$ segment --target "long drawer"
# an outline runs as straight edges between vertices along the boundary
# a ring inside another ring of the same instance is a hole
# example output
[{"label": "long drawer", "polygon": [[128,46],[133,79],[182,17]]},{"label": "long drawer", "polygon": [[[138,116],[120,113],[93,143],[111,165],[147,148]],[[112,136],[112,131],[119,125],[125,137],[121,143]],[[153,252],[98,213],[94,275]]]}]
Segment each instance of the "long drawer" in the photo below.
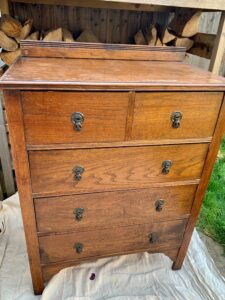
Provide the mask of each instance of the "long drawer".
[{"label": "long drawer", "polygon": [[123,227],[118,227],[117,230],[111,229],[106,229],[95,231],[78,232],[74,233],[49,235],[40,237],[39,240],[41,260],[42,264],[46,264],[60,261],[79,260],[85,258],[98,257],[116,254],[122,254],[131,252],[146,251],[149,249],[153,251],[154,249],[160,252],[164,249],[170,249],[180,245],[181,243],[187,219],[177,221],[165,222],[150,224],[138,225]]},{"label": "long drawer", "polygon": [[160,146],[144,147],[133,147],[115,148],[95,149],[73,150],[32,151],[29,154],[31,172],[32,188],[34,194],[53,195],[113,190],[117,189],[138,188],[148,187],[153,183],[159,183],[197,179],[200,178],[204,162],[208,148],[208,144],[191,144],[187,145]]},{"label": "long drawer", "polygon": [[[52,276],[56,274],[61,270],[65,268],[77,266],[78,266],[79,269],[79,264],[82,262],[78,260],[74,261],[64,261],[50,264],[44,265],[42,265],[42,273],[44,281],[45,282],[49,281],[52,277]],[[158,249],[148,249],[148,252],[151,253],[160,253],[160,251],[167,256],[173,261],[175,261],[179,250],[179,246],[175,247],[177,248],[168,249],[164,249],[159,251],[156,250]],[[82,261],[83,262],[97,261],[96,260],[96,259],[92,257],[93,258],[87,259],[83,258]]]},{"label": "long drawer", "polygon": [[34,200],[35,206],[37,225],[37,230],[42,233],[67,232],[71,230],[76,231],[109,228],[119,226],[148,223],[153,221],[155,222],[160,221],[181,219],[189,216],[194,196],[196,189],[196,185],[188,186],[177,186],[136,190],[120,191],[99,193],[76,195],[65,196],[49,198],[38,198]]}]

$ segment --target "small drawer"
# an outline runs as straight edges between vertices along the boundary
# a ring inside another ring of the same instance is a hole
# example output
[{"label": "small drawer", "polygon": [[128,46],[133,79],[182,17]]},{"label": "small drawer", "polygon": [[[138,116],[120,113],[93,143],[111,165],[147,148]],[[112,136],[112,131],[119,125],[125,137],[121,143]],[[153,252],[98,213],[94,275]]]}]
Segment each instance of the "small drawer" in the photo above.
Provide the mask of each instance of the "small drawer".
[{"label": "small drawer", "polygon": [[169,139],[204,138],[211,137],[213,134],[218,115],[223,97],[223,93],[219,92],[152,92],[150,93],[141,92],[136,93],[132,131],[131,138],[134,140],[152,140]]},{"label": "small drawer", "polygon": [[39,242],[41,258],[41,262],[44,264],[61,261],[78,260],[85,258],[98,257],[116,254],[120,255],[131,252],[146,251],[150,248],[150,251],[156,250],[161,253],[165,249],[173,248],[181,244],[184,231],[187,222],[187,218],[183,220],[140,225],[122,227],[118,227],[117,230],[109,229],[105,229],[97,231],[89,231],[64,234],[59,234],[39,237]]},{"label": "small drawer", "polygon": [[149,223],[150,220],[155,222],[169,220],[181,219],[189,216],[196,189],[196,185],[180,186],[155,188],[138,190],[120,191],[88,194],[65,196],[50,198],[39,198],[34,200],[37,223],[37,230],[42,233],[66,232],[71,230],[75,231],[99,229],[106,228],[110,228],[114,226],[119,226]]},{"label": "small drawer", "polygon": [[97,142],[104,142],[123,141],[125,137],[126,120],[128,105],[128,93],[116,92],[112,93],[96,92],[22,92],[22,102],[24,117],[24,123],[26,139],[27,144],[33,145],[40,144],[40,145],[66,143]]},{"label": "small drawer", "polygon": [[156,146],[112,148],[99,149],[67,150],[35,151],[29,151],[29,156],[31,173],[32,189],[34,194],[49,195],[55,195],[75,193],[81,193],[101,191],[119,190],[130,188],[139,188],[148,187],[155,183],[160,183],[199,179],[201,175],[208,148],[208,144],[190,144],[186,145]]}]

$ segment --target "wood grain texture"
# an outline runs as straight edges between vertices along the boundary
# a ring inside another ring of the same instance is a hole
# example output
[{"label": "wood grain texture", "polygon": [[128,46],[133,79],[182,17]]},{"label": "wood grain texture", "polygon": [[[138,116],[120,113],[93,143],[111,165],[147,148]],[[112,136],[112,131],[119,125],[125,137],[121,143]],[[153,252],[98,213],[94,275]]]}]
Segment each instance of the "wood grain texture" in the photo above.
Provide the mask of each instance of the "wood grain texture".
[{"label": "wood grain texture", "polygon": [[[63,235],[59,234],[57,235],[43,236],[39,238],[41,258],[42,265],[54,262],[69,260],[79,260],[83,258],[97,258],[105,255],[116,254],[114,255],[138,251],[156,250],[160,253],[164,249],[174,248],[180,245],[187,220],[185,219],[179,221],[165,222],[150,224],[138,225],[123,227],[119,227],[118,230],[106,229],[96,231],[92,231],[71,233]],[[73,246],[77,243],[82,243],[84,247],[83,251],[81,253],[77,253]],[[153,243],[149,243],[149,233],[157,233],[157,240]]]},{"label": "wood grain texture", "polygon": [[[119,44],[118,40],[116,44],[93,43],[77,42],[70,43],[54,42],[30,41],[22,41],[21,44],[22,56],[27,57],[36,57],[63,58],[72,58],[79,59],[77,58],[100,59],[120,60],[147,61],[155,60],[160,61],[183,61],[185,57],[185,47],[156,47],[141,45],[135,45]],[[118,24],[115,28],[119,28]]]},{"label": "wood grain texture", "polygon": [[201,180],[197,190],[191,212],[191,215],[188,222],[183,241],[176,260],[173,265],[173,269],[176,270],[181,268],[185,255],[187,251],[196,222],[200,211],[201,205],[205,195],[213,168],[215,163],[220,144],[224,134],[225,126],[225,101],[224,99],[222,105],[217,123],[216,128],[212,142],[209,147],[209,150],[206,158]]},{"label": "wood grain texture", "polygon": [[[0,84],[0,88],[19,88],[27,90],[43,89],[52,90],[118,90],[134,90],[138,91],[157,90],[163,91],[168,90],[213,90],[217,91],[221,90],[225,90],[225,79],[212,74],[203,70],[182,62],[139,61],[113,60],[87,59],[39,58],[32,58],[22,57],[13,64],[9,70],[1,77]],[[58,67],[63,64],[63,68]]]},{"label": "wood grain texture", "polygon": [[[168,92],[160,93],[136,93],[135,102],[133,126],[131,139],[136,140],[145,140],[149,139],[154,140],[158,140],[165,139],[169,137],[172,139],[181,138],[190,138],[209,137],[213,135],[214,130],[223,97],[223,93],[208,93],[202,92],[196,93],[192,92],[172,93]],[[182,117],[179,128],[173,128],[171,117],[173,112],[182,112]]]},{"label": "wood grain texture", "polygon": [[[128,225],[148,223],[150,220],[155,222],[181,219],[189,216],[197,185],[191,185],[189,186],[163,187],[159,189],[157,188],[127,191],[122,191],[99,193],[79,195],[64,196],[51,198],[45,198],[35,199],[35,207],[37,223],[37,227],[40,234],[47,233],[75,231],[94,230],[105,228],[109,228]],[[78,208],[84,208],[83,219],[77,220],[74,211]],[[159,200],[165,200],[161,211],[156,211],[156,202]]]},{"label": "wood grain texture", "polygon": [[[22,92],[22,101],[24,116],[24,123],[27,144],[73,143],[88,142],[102,142],[123,141],[125,137],[126,122],[129,98],[127,93],[116,92],[112,93],[92,93],[78,92],[74,93],[68,92]],[[84,120],[81,131],[76,131],[71,121],[71,115],[75,112],[81,112],[84,116]]]},{"label": "wood grain texture", "polygon": [[[31,172],[31,176],[33,193],[45,195],[46,192],[55,194],[72,193],[94,192],[128,188],[140,188],[147,187],[152,183],[169,182],[196,179],[200,178],[205,158],[208,148],[207,144],[197,144],[193,145],[188,145],[144,147],[113,148],[101,149],[71,150],[34,151],[29,153]],[[80,181],[75,181],[72,169],[76,166],[82,166],[85,170]],[[171,170],[167,175],[162,174],[162,162],[170,159],[173,163]]]},{"label": "wood grain texture", "polygon": [[[49,281],[52,277],[52,276],[56,274],[61,270],[65,268],[78,266],[77,267],[79,268],[81,263],[83,262],[87,262],[96,261],[96,259],[94,258],[82,258],[82,260],[68,261],[53,263],[45,265],[42,265],[42,271],[43,277],[45,282]],[[148,249],[148,252],[151,253],[162,253],[169,257],[173,261],[175,261],[178,252],[179,246],[178,247],[170,249],[156,250],[152,249]],[[143,250],[137,250],[137,252],[143,252]],[[107,257],[111,256],[115,256],[113,255],[107,255]]]},{"label": "wood grain texture", "polygon": [[23,127],[23,120],[22,111],[19,92],[14,91],[10,92],[8,91],[4,91],[5,106],[7,111],[7,116],[10,133],[10,138],[12,149],[13,161],[15,168],[17,183],[20,199],[20,203],[21,207],[25,233],[28,253],[29,253],[30,270],[31,270],[34,292],[39,295],[43,289],[43,282],[41,270],[40,265],[39,246],[37,237],[35,217],[32,195],[31,194],[31,187],[29,165],[27,154],[25,146],[25,139]]}]

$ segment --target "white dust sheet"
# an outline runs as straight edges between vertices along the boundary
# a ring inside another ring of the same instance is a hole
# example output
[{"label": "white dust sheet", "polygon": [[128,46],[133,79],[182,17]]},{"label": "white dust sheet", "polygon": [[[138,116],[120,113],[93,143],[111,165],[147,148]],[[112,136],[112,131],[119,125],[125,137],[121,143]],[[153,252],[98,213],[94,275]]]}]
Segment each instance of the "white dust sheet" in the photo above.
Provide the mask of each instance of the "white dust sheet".
[{"label": "white dust sheet", "polygon": [[[46,287],[42,296],[34,296],[32,290],[31,278],[29,268],[18,196],[17,193],[3,202],[3,208],[0,212],[0,224],[1,229],[0,240],[0,300],[32,300],[36,299],[47,300],[73,300],[77,299],[82,300],[112,299],[117,300],[156,300],[167,299],[192,300],[225,299],[225,279],[220,275],[206,249],[195,230],[182,270],[176,271],[171,270],[172,261],[167,257],[162,254],[151,254],[145,253],[128,255],[104,259],[100,259],[95,262],[83,264],[77,267],[68,268],[63,270],[53,277]],[[95,279],[90,281],[90,277],[93,272],[95,275]]]}]

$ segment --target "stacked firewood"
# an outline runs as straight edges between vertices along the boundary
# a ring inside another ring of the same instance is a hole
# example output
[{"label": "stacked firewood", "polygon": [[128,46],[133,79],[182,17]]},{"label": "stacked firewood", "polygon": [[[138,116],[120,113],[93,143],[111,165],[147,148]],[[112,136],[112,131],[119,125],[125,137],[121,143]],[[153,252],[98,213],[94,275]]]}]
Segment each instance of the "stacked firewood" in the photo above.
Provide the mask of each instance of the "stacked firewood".
[{"label": "stacked firewood", "polygon": [[[175,14],[173,18],[166,27],[164,27],[157,25],[151,25],[144,30],[140,30],[135,34],[133,43],[140,45],[161,46],[180,46],[185,47],[188,52],[204,57],[209,58],[211,54],[215,36],[198,33],[198,29],[201,15],[201,11],[189,10],[189,11],[180,9]],[[100,42],[90,28],[82,31],[80,35],[75,38],[72,32],[65,28],[58,28],[50,30],[46,32],[33,30],[33,19],[28,19],[23,25],[17,20],[8,15],[3,15],[0,19],[0,47],[2,50],[0,57],[7,66],[12,64],[21,53],[20,46],[20,41],[25,39],[30,40],[54,41],[73,42],[91,42],[96,43]]]},{"label": "stacked firewood", "polygon": [[27,20],[22,26],[20,22],[13,18],[8,15],[3,15],[0,20],[0,46],[3,50],[0,55],[1,58],[5,64],[10,65],[20,54],[20,40],[28,38],[29,34],[31,30],[33,21],[31,20]]},{"label": "stacked firewood", "polygon": [[76,41],[81,42],[99,42],[99,41],[92,31],[89,29],[84,30],[75,40],[72,33],[68,29],[64,28],[59,28],[51,30],[47,32],[40,32],[36,31],[32,32],[33,20],[29,19],[23,25],[17,20],[6,14],[1,17],[0,22],[0,48],[2,48],[2,52],[0,53],[0,57],[6,65],[11,65],[21,53],[20,46],[20,41],[25,39],[30,40],[56,41],[72,42]]},{"label": "stacked firewood", "polygon": [[192,10],[188,12],[187,11],[179,10],[175,15],[171,22],[169,23],[167,27],[162,27],[158,25],[151,25],[145,30],[140,30],[135,34],[134,39],[135,43],[139,45],[164,46],[170,46],[185,47],[188,52],[193,46],[195,41],[193,37],[197,34],[201,15],[201,11],[194,11]]}]

